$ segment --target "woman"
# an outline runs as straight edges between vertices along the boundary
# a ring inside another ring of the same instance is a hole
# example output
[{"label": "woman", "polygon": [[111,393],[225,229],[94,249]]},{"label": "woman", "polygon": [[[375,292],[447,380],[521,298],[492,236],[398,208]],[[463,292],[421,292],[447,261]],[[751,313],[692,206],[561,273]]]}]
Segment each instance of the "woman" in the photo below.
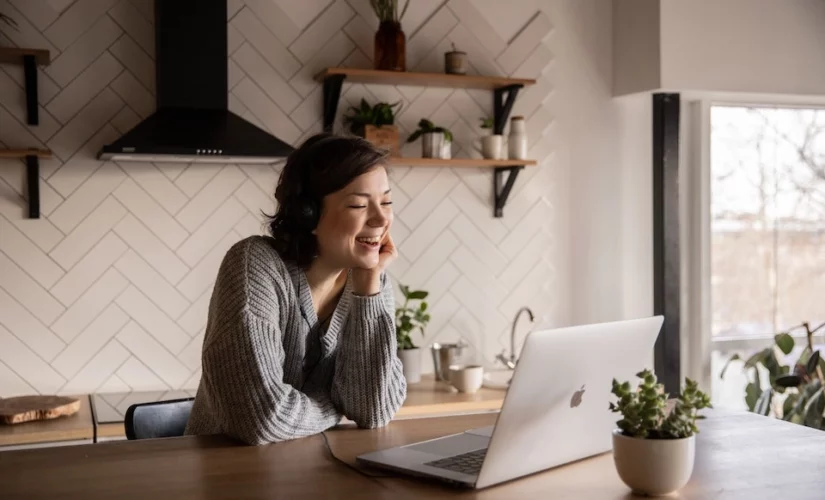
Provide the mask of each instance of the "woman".
[{"label": "woman", "polygon": [[322,135],[312,137],[290,155],[285,164],[275,194],[279,207],[269,224],[272,237],[253,236],[236,243],[225,255],[212,293],[202,355],[202,377],[185,433],[190,434],[226,434],[250,444],[261,444],[312,435],[336,425],[344,415],[363,428],[383,427],[390,421],[406,397],[406,384],[396,350],[392,285],[384,270],[397,255],[389,232],[393,218],[385,155],[362,139]]}]

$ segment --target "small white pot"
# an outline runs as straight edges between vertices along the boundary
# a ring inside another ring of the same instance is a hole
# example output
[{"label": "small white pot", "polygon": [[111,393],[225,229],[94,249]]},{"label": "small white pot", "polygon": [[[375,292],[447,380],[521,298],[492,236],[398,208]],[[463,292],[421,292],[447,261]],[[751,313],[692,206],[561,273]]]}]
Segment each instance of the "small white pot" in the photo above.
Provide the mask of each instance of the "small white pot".
[{"label": "small white pot", "polygon": [[402,364],[403,369],[403,373],[408,384],[411,384],[420,382],[421,376],[421,352],[419,348],[414,348],[410,349],[398,349],[397,354]]},{"label": "small white pot", "polygon": [[669,494],[678,490],[685,486],[692,475],[695,456],[695,436],[679,439],[646,439],[629,437],[622,434],[622,430],[613,431],[613,453],[615,466],[622,481],[636,493],[651,496],[660,496]]}]

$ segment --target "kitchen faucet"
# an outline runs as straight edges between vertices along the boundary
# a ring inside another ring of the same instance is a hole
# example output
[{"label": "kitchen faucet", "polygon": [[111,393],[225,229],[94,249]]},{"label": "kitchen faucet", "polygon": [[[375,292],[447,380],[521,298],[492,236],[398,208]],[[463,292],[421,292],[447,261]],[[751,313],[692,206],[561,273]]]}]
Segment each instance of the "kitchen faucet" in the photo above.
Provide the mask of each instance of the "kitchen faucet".
[{"label": "kitchen faucet", "polygon": [[534,320],[534,313],[527,307],[521,307],[518,312],[512,324],[510,341],[511,345],[511,351],[509,357],[505,356],[505,352],[504,350],[496,356],[496,360],[502,362],[509,370],[514,370],[516,365],[517,360],[515,352],[515,341],[516,327],[522,313],[527,312],[532,323]]}]

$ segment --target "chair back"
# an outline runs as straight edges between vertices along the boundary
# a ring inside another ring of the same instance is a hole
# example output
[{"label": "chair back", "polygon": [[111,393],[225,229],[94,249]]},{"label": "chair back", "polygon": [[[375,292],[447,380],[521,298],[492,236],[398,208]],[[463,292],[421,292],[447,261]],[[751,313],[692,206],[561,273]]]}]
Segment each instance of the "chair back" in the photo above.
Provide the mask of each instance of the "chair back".
[{"label": "chair back", "polygon": [[127,439],[132,440],[183,436],[192,407],[195,398],[182,399],[134,404],[128,408],[125,418],[125,427]]}]

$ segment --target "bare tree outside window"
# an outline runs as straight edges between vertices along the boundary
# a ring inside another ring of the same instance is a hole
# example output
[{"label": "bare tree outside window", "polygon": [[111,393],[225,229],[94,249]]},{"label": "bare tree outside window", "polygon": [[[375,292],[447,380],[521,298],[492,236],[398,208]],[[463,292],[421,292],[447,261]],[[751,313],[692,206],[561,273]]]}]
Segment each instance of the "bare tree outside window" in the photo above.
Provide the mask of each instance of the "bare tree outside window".
[{"label": "bare tree outside window", "polygon": [[[770,335],[806,321],[816,325],[825,321],[825,110],[793,108],[714,106],[711,111],[711,270],[712,335],[714,339],[741,338]],[[742,389],[718,388],[729,397],[741,398],[744,393]],[[715,380],[721,359],[712,361]],[[731,385],[744,383],[734,375]]]}]

